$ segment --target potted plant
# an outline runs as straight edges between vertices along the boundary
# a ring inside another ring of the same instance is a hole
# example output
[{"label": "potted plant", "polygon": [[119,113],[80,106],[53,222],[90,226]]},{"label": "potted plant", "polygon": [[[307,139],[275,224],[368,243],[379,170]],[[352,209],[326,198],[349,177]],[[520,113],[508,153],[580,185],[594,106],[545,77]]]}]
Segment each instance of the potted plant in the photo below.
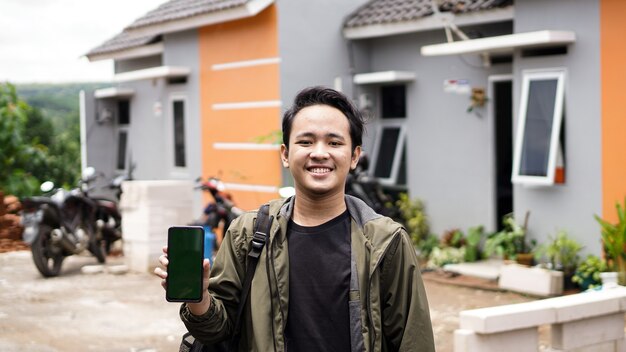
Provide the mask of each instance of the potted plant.
[{"label": "potted plant", "polygon": [[422,241],[426,239],[429,234],[429,227],[424,205],[420,199],[413,199],[412,201],[406,193],[400,193],[399,198],[396,202],[396,205],[399,209],[406,228],[415,246],[419,246]]},{"label": "potted plant", "polygon": [[595,218],[601,226],[601,230],[602,240],[607,259],[609,269],[618,272],[618,281],[620,285],[626,285],[626,197],[623,206],[618,203],[616,203],[618,222],[614,224],[602,219],[594,214]]},{"label": "potted plant", "polygon": [[447,264],[452,264],[463,263],[465,256],[465,247],[444,247],[440,248],[438,247],[434,247],[430,255],[427,267],[433,269],[440,268]]},{"label": "potted plant", "polygon": [[421,261],[427,261],[430,255],[434,248],[438,248],[440,244],[440,240],[438,236],[433,234],[430,234],[423,239],[417,244],[417,248],[419,253],[419,257]]},{"label": "potted plant", "polygon": [[[489,236],[485,242],[484,252],[487,257],[497,255],[507,259],[513,260],[526,258],[519,264],[531,265],[533,256],[530,253],[535,243],[534,241],[528,242],[526,238],[526,225],[522,226],[516,223],[513,214],[508,214],[503,219],[503,229]],[[527,212],[525,225],[529,216]]]},{"label": "potted plant", "polygon": [[556,236],[550,237],[548,242],[538,247],[535,253],[535,258],[539,261],[546,263],[549,269],[562,271],[564,276],[564,285],[566,289],[571,287],[571,280],[578,265],[579,261],[579,253],[583,247],[579,242],[569,236],[565,230],[557,231]]},{"label": "potted plant", "polygon": [[469,262],[473,262],[477,261],[480,257],[480,251],[479,249],[480,243],[484,235],[484,230],[483,226],[476,226],[468,229],[467,234],[465,248],[466,246],[465,257],[465,261]]},{"label": "potted plant", "polygon": [[579,264],[571,280],[578,285],[583,290],[591,289],[602,284],[600,274],[608,269],[605,261],[594,255],[588,255],[586,259]]}]

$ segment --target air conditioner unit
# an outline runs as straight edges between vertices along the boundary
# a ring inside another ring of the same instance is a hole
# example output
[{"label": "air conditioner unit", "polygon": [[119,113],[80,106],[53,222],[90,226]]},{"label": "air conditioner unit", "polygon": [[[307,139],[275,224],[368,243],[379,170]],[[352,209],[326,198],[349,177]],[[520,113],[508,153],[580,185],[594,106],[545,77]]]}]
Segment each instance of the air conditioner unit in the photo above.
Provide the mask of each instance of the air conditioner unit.
[{"label": "air conditioner unit", "polygon": [[111,122],[113,119],[113,111],[110,109],[106,108],[102,108],[96,117],[96,121],[101,124]]}]

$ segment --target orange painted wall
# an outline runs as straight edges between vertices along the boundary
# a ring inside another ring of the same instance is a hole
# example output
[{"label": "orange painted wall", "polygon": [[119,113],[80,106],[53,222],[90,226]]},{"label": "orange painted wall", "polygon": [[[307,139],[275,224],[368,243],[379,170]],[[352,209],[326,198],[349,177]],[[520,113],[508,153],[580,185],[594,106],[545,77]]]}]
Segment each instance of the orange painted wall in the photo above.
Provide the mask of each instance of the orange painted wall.
[{"label": "orange painted wall", "polygon": [[[256,143],[260,137],[266,136],[280,129],[280,108],[274,107],[225,110],[214,109],[214,104],[280,100],[279,79],[279,63],[254,66],[216,70],[211,66],[218,64],[279,57],[276,6],[272,5],[254,17],[205,27],[199,29],[200,66],[202,130],[202,150],[203,176],[218,176],[226,183],[272,186],[279,186],[281,182],[281,168],[278,150],[219,150],[214,148],[214,143]],[[245,209],[253,209],[270,199],[277,198],[277,194],[273,193],[229,190],[238,206]]]},{"label": "orange painted wall", "polygon": [[626,1],[620,0],[602,0],[600,9],[601,19],[601,64],[602,98],[602,162],[603,204],[603,217],[612,221],[617,221],[615,202],[623,202],[626,195],[626,92],[625,86],[626,78],[626,46],[624,42],[624,35],[626,31],[626,23],[623,18],[626,13]]}]

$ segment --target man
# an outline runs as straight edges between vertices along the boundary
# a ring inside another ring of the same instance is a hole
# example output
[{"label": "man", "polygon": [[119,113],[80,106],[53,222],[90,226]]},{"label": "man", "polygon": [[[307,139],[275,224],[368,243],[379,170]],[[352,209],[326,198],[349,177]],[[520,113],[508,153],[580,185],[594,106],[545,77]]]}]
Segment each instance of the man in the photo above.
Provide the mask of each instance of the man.
[{"label": "man", "polygon": [[[314,87],[301,91],[295,99],[294,104],[283,116],[282,166],[289,168],[295,182],[295,197],[270,202],[270,215],[274,218],[267,245],[261,255],[252,284],[249,304],[244,311],[239,350],[247,351],[435,351],[427,300],[414,247],[402,226],[376,213],[361,201],[344,193],[347,174],[357,165],[361,151],[363,121],[359,112],[343,94],[328,88]],[[234,221],[228,230],[213,267],[205,260],[205,292],[201,303],[184,303],[180,311],[182,321],[196,338],[208,343],[228,339],[232,331],[246,265],[246,256],[252,235],[256,212],[248,212]],[[164,280],[166,273],[157,268],[156,273]],[[168,265],[165,254],[161,259],[163,266]]]}]

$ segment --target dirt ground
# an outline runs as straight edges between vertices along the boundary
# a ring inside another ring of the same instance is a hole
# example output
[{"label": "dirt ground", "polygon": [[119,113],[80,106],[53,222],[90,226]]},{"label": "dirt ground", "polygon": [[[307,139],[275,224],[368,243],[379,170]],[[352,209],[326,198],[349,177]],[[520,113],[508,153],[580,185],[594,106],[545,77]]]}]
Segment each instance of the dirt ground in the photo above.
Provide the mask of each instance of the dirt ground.
[{"label": "dirt ground", "polygon": [[[62,275],[55,278],[45,279],[36,270],[29,251],[17,251],[0,254],[0,351],[31,351],[35,352],[72,351],[147,352],[164,351],[177,351],[180,337],[185,328],[178,318],[178,304],[166,302],[158,279],[150,273],[135,273],[117,274],[109,273],[83,274],[80,267],[97,264],[94,257],[70,257],[64,263]],[[531,298],[511,293],[468,288],[436,282],[425,279],[438,352],[452,352],[453,331],[458,327],[458,315],[461,310],[529,301]],[[123,264],[123,257],[108,258],[107,266]]]}]

